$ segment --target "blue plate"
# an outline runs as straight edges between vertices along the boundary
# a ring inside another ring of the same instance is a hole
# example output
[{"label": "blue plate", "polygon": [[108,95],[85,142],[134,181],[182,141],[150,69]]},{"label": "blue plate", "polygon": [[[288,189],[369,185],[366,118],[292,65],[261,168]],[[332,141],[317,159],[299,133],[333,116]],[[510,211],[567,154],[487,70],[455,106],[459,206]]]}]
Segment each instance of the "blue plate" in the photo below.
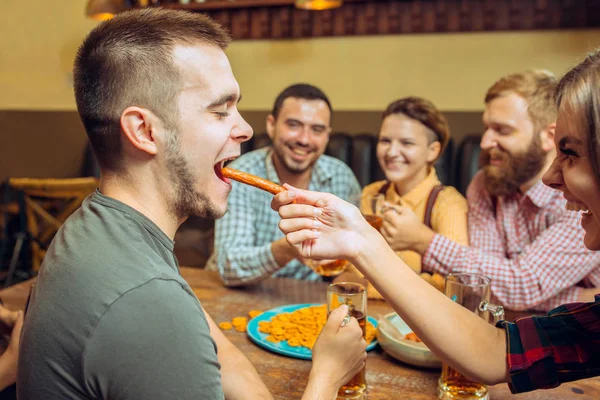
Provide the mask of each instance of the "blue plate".
[{"label": "blue plate", "polygon": [[[247,333],[250,339],[255,343],[260,346],[276,353],[296,358],[308,360],[312,360],[312,353],[310,349],[302,346],[293,347],[288,345],[286,341],[275,343],[266,340],[268,334],[258,331],[260,321],[270,321],[276,315],[282,313],[289,313],[302,308],[319,305],[319,304],[305,303],[307,304],[296,304],[277,307],[267,311],[250,320],[247,326]],[[367,347],[367,351],[372,350],[377,345],[377,341],[373,340]],[[367,319],[373,326],[377,327],[377,321],[368,315]]]}]

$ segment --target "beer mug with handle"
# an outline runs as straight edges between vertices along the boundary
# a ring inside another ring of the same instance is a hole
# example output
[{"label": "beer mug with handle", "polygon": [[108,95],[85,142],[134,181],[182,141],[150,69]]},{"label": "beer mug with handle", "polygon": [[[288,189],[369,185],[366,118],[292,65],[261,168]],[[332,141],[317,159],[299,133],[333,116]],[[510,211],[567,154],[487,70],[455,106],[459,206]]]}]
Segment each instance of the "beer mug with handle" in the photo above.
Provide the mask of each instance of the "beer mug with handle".
[{"label": "beer mug with handle", "polygon": [[[452,273],[447,276],[445,286],[445,295],[455,302],[470,310],[488,322],[492,317],[494,323],[503,318],[504,313],[503,307],[496,305],[490,303],[490,285],[491,279],[485,276],[477,274],[457,273]],[[442,373],[438,383],[438,399],[448,400],[463,399],[488,399],[488,389],[486,385],[477,382],[473,382],[445,363],[442,364]]]}]

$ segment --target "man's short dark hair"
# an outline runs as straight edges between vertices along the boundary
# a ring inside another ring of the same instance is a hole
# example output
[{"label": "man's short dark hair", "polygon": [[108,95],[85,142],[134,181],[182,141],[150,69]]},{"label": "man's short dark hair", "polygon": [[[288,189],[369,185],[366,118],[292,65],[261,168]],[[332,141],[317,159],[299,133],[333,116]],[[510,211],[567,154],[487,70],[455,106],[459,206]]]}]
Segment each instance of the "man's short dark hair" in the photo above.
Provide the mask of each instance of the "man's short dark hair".
[{"label": "man's short dark hair", "polygon": [[326,103],[331,113],[332,113],[332,107],[328,98],[322,90],[312,85],[303,83],[295,84],[288,87],[281,92],[276,99],[271,114],[276,119],[277,119],[284,102],[288,97],[308,100],[321,100]]},{"label": "man's short dark hair", "polygon": [[102,23],[90,32],[79,49],[74,64],[74,86],[77,108],[101,168],[117,171],[121,168],[121,138],[120,117],[123,110],[133,105],[148,109],[159,117],[169,129],[177,126],[177,114],[178,110],[176,98],[182,87],[181,74],[173,59],[173,48],[177,45],[209,44],[225,49],[231,41],[230,37],[219,24],[202,14],[176,10],[150,8],[124,12]]}]

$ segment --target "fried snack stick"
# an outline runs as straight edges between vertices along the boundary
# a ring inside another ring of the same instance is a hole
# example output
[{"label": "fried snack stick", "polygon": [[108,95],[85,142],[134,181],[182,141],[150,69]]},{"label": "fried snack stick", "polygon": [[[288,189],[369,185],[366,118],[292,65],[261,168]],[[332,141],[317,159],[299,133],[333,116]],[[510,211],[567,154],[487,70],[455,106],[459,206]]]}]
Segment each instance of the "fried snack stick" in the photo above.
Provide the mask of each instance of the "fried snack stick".
[{"label": "fried snack stick", "polygon": [[239,182],[253,186],[268,192],[274,195],[286,190],[284,187],[263,178],[250,174],[236,170],[225,167],[222,170],[222,175],[227,178],[235,180]]}]

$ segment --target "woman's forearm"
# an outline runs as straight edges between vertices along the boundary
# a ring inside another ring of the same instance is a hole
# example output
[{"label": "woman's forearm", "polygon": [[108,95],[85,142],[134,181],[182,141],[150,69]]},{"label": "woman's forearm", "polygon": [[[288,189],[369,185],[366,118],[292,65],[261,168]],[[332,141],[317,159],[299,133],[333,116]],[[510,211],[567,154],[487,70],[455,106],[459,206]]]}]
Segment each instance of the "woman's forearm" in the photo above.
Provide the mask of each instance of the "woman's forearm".
[{"label": "woman's forearm", "polygon": [[506,358],[506,339],[504,331],[494,327],[465,308],[453,302],[414,273],[389,247],[383,238],[377,232],[368,232],[365,248],[353,262],[377,289],[394,309],[438,357],[470,378],[483,383],[491,384],[508,381]]},{"label": "woman's forearm", "polygon": [[302,397],[301,400],[334,400],[337,396],[338,388],[332,386],[332,384],[322,377],[312,371],[311,372],[307,385]]}]

